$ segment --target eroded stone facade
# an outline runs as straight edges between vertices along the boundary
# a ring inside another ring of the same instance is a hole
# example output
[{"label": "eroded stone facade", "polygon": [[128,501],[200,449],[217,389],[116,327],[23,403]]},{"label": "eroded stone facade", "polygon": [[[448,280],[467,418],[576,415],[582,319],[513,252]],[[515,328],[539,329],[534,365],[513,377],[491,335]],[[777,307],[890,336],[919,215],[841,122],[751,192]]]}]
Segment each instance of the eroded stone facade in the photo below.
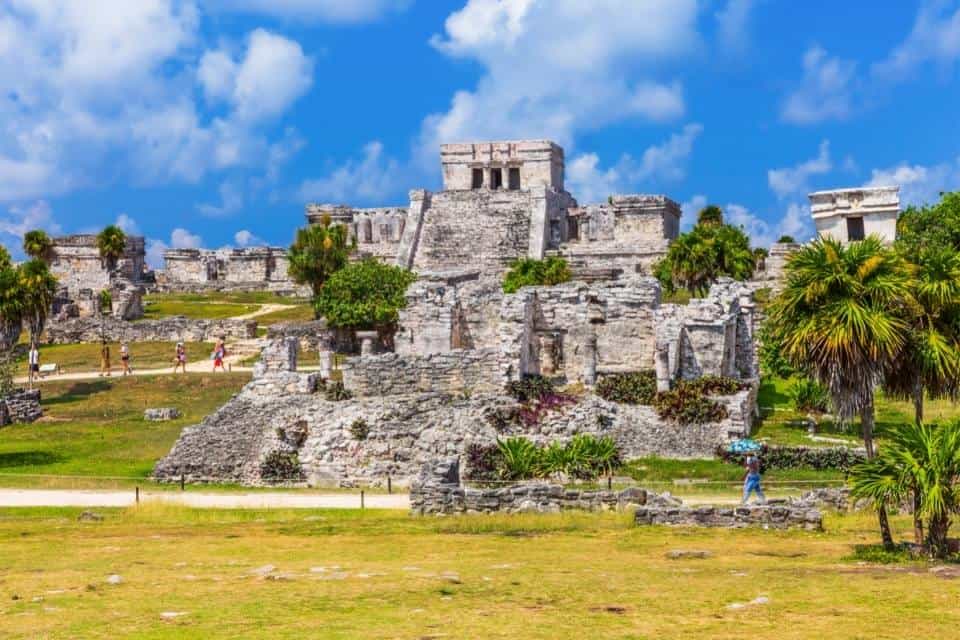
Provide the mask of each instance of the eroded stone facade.
[{"label": "eroded stone facade", "polygon": [[128,236],[124,254],[117,260],[113,269],[100,255],[95,235],[74,235],[53,238],[53,249],[50,261],[50,270],[58,280],[59,284],[67,289],[69,297],[77,298],[82,290],[88,290],[97,293],[111,288],[111,278],[120,278],[136,283],[142,283],[145,269],[145,242],[143,237]]},{"label": "eroded stone facade", "polygon": [[818,235],[831,237],[843,243],[860,240],[871,235],[879,236],[885,243],[892,243],[896,237],[896,225],[900,210],[899,189],[898,185],[888,187],[867,187],[816,192],[809,194],[812,214]]}]

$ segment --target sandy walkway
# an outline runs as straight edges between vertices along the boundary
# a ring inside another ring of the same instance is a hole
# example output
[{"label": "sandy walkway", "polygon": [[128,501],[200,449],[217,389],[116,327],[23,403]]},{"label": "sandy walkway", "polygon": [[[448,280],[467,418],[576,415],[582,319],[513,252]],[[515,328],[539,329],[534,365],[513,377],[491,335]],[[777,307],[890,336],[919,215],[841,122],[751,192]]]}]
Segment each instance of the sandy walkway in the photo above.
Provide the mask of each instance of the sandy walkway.
[{"label": "sandy walkway", "polygon": [[277,304],[275,303],[270,303],[266,304],[262,304],[258,310],[244,315],[233,316],[231,319],[236,320],[245,320],[252,319],[275,312],[294,308],[298,305]]},{"label": "sandy walkway", "polygon": [[[208,493],[169,491],[152,492],[141,490],[140,497],[141,502],[159,502],[199,508],[255,508],[259,509],[292,508],[316,509],[321,508],[352,509],[361,508],[359,490],[355,493],[320,494],[285,492],[223,493]],[[135,504],[135,489],[119,491],[0,489],[0,507],[126,507]],[[409,499],[405,493],[388,494],[369,494],[365,496],[365,507],[370,508],[395,509],[409,509]]]}]

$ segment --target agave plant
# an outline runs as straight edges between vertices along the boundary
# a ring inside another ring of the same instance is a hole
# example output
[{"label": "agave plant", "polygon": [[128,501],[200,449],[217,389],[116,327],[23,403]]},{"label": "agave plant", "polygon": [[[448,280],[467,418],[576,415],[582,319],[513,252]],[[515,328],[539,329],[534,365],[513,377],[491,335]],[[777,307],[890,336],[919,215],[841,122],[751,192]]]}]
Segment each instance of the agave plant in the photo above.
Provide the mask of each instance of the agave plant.
[{"label": "agave plant", "polygon": [[501,477],[506,480],[520,480],[538,477],[542,468],[540,450],[528,439],[521,437],[512,437],[497,442],[501,462],[500,473]]}]

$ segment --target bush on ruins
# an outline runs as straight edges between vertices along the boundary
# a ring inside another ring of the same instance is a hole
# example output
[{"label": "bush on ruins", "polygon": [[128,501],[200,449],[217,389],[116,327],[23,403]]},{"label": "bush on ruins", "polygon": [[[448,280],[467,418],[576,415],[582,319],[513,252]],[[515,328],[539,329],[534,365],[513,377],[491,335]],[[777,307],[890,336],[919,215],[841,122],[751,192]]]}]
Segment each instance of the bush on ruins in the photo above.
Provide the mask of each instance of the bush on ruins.
[{"label": "bush on ruins", "polygon": [[325,318],[330,326],[370,330],[388,327],[398,322],[398,311],[406,305],[405,291],[417,278],[411,271],[383,263],[373,258],[366,258],[361,261],[349,264],[332,275],[316,296],[314,303],[317,314]]},{"label": "bush on ruins", "polygon": [[723,223],[722,212],[718,207],[711,205],[700,211],[698,222],[690,232],[682,234],[671,244],[667,254],[654,268],[654,274],[668,294],[683,287],[698,296],[703,296],[720,276],[727,276],[737,280],[747,280],[752,276],[756,263],[756,258],[751,250],[748,238],[741,228]]},{"label": "bush on ruins", "polygon": [[297,284],[310,286],[315,298],[333,274],[346,266],[350,255],[356,249],[357,243],[355,238],[351,238],[347,226],[343,224],[333,224],[330,215],[324,215],[320,223],[298,229],[294,243],[290,247],[288,253],[288,273]]},{"label": "bush on ruins", "polygon": [[512,262],[509,270],[505,275],[503,285],[503,291],[508,294],[517,292],[521,288],[527,286],[552,286],[570,281],[572,276],[567,262],[562,258],[550,257],[543,260],[539,260],[528,258],[519,259]]}]

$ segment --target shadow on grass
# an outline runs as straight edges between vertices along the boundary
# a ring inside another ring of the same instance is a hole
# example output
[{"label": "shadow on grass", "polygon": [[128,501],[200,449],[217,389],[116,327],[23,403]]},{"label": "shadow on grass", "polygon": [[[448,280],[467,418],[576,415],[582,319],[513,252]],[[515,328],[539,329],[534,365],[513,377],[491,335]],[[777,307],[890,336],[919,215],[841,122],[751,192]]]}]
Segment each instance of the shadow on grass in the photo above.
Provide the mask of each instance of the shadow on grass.
[{"label": "shadow on grass", "polygon": [[73,384],[62,393],[52,397],[44,398],[43,404],[48,405],[64,404],[86,399],[95,394],[107,391],[111,388],[111,382],[107,380],[97,380],[89,382],[78,382]]},{"label": "shadow on grass", "polygon": [[763,407],[780,407],[789,406],[790,398],[785,392],[780,390],[773,380],[765,379],[761,381],[761,385],[758,391],[758,404]]},{"label": "shadow on grass", "polygon": [[20,467],[47,465],[63,461],[63,456],[46,451],[31,450],[15,452],[0,453],[0,468],[5,469],[10,469]]}]

